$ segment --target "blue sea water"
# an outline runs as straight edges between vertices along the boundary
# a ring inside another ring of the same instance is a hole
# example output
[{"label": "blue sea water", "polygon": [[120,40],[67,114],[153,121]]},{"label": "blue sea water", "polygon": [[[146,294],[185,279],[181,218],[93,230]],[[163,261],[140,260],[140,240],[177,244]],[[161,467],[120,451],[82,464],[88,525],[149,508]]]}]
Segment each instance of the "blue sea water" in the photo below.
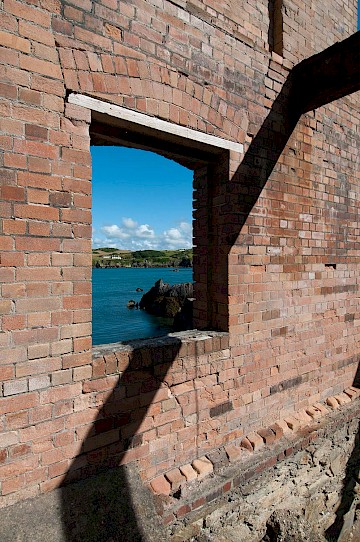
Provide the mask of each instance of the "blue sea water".
[{"label": "blue sea water", "polygon": [[[171,329],[169,322],[164,319],[150,315],[141,310],[127,308],[127,304],[130,299],[139,302],[143,294],[151,288],[160,277],[165,283],[176,284],[186,282],[192,282],[192,268],[181,268],[176,272],[170,268],[128,268],[98,269],[94,268],[92,276],[93,300],[93,345],[105,344],[139,338],[145,338],[166,335]],[[136,288],[142,288],[144,292],[137,292]]]}]

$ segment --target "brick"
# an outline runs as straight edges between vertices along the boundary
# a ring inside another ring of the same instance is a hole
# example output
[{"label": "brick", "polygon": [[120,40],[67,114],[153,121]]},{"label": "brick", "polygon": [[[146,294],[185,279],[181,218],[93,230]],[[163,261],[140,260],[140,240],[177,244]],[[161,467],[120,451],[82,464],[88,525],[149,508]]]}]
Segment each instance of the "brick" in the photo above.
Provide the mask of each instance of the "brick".
[{"label": "brick", "polygon": [[23,37],[28,38],[35,41],[43,43],[49,46],[54,46],[55,44],[54,37],[51,32],[37,26],[21,20],[19,22],[19,34]]},{"label": "brick", "polygon": [[44,421],[49,420],[52,418],[53,410],[52,405],[48,405],[44,406],[35,408],[37,409],[32,410],[30,417],[30,424],[35,424]]},{"label": "brick", "polygon": [[45,357],[41,359],[35,359],[16,364],[16,376],[21,377],[46,373],[50,371],[55,371],[61,368],[61,358],[49,357]]},{"label": "brick", "polygon": [[25,135],[27,140],[33,140],[46,141],[48,138],[49,130],[45,127],[37,125],[26,123],[25,126]]},{"label": "brick", "polygon": [[9,314],[12,310],[13,304],[11,300],[0,300],[0,315]]},{"label": "brick", "polygon": [[21,51],[25,53],[30,53],[30,41],[26,39],[19,37],[4,31],[0,31],[0,41],[3,47],[7,47]]},{"label": "brick", "polygon": [[[52,373],[51,378],[52,384],[53,386],[57,386],[70,383],[72,380],[72,370],[70,369],[65,369],[67,370],[56,371]],[[61,366],[61,361],[59,360],[60,361],[59,365],[59,369]]]},{"label": "brick", "polygon": [[74,382],[79,381],[83,381],[83,380],[91,378],[92,374],[92,366],[90,365],[85,365],[87,366],[77,367],[73,369],[73,378]]},{"label": "brick", "polygon": [[[7,83],[0,83],[0,96],[10,99],[15,99],[17,96],[17,87],[14,85]],[[2,123],[2,128],[4,128],[6,123]]]},{"label": "brick", "polygon": [[15,430],[25,426],[28,425],[29,421],[29,416],[28,412],[24,411],[23,412],[19,412],[11,413],[6,415],[6,421],[7,429],[11,430]]},{"label": "brick", "polygon": [[12,219],[9,220],[5,219],[3,221],[3,233],[10,234],[25,234],[26,230],[26,221],[22,220]]},{"label": "brick", "polygon": [[1,373],[2,381],[4,382],[7,380],[13,380],[15,377],[15,369],[13,365],[8,365],[10,366],[2,366],[1,369]]},{"label": "brick", "polygon": [[328,404],[331,408],[335,409],[339,408],[340,405],[338,401],[335,397],[328,397],[326,400],[327,406]]},{"label": "brick", "polygon": [[27,380],[15,380],[17,381],[9,382],[5,382],[4,385],[4,396],[16,395],[18,394],[25,393],[28,389],[28,385]]},{"label": "brick", "polygon": [[259,450],[264,446],[264,442],[262,438],[256,433],[254,432],[252,432],[246,436],[252,447],[254,451],[258,451]]},{"label": "brick", "polygon": [[154,493],[162,495],[170,495],[171,490],[171,486],[169,482],[166,480],[164,476],[160,476],[150,481],[150,484],[152,489]]},{"label": "brick", "polygon": [[48,357],[50,352],[50,346],[48,343],[38,344],[28,346],[28,354],[29,360],[33,359],[42,358]]},{"label": "brick", "polygon": [[6,267],[20,267],[24,266],[25,262],[25,258],[23,253],[17,252],[13,252],[9,253],[5,252],[2,252],[0,259],[0,265]]},{"label": "brick", "polygon": [[66,192],[55,192],[50,194],[50,204],[56,207],[70,207],[72,204],[72,197],[70,193]]},{"label": "brick", "polygon": [[80,352],[82,353],[74,354],[64,354],[63,357],[63,367],[64,369],[72,367],[78,367],[84,365],[89,365],[91,362],[91,352]]},{"label": "brick", "polygon": [[26,444],[18,444],[20,445],[13,446],[10,450],[10,457],[13,458],[22,457],[27,455],[31,453],[32,449],[30,445]]},{"label": "brick", "polygon": [[246,437],[241,440],[241,447],[246,450],[250,452],[253,452],[254,450],[252,445],[250,441],[247,437]]},{"label": "brick", "polygon": [[175,514],[177,518],[180,518],[184,516],[190,512],[191,510],[190,505],[186,504],[184,504],[175,511]]},{"label": "brick", "polygon": [[291,430],[296,432],[297,431],[299,430],[301,426],[301,422],[296,418],[293,416],[288,416],[285,420],[286,423]]},{"label": "brick", "polygon": [[19,204],[14,206],[15,218],[25,218],[43,220],[55,221],[59,219],[59,210],[54,208],[49,207],[40,205],[23,205]]},{"label": "brick", "polygon": [[230,462],[240,461],[242,454],[241,448],[236,446],[232,444],[228,444],[230,445],[225,446],[225,451],[227,455]]},{"label": "brick", "polygon": [[[282,438],[284,434],[284,431],[282,427],[276,423],[275,423],[270,426],[270,428],[275,436],[275,440],[278,440]],[[288,427],[287,428],[288,430]]]},{"label": "brick", "polygon": [[50,386],[50,377],[46,375],[42,376],[34,377],[29,378],[29,382],[28,383],[29,387],[29,391],[37,390],[46,388]]},{"label": "brick", "polygon": [[23,394],[19,396],[13,397],[4,398],[0,398],[0,414],[14,413],[22,410],[34,407],[38,404],[38,394],[34,392],[33,393]]},{"label": "brick", "polygon": [[295,413],[294,417],[299,420],[301,425],[306,425],[310,423],[312,419],[308,414],[307,414],[305,409],[304,409]]},{"label": "brick", "polygon": [[313,406],[311,406],[306,408],[306,411],[309,416],[314,419],[320,418],[322,415],[320,411],[315,407]]},{"label": "brick", "polygon": [[335,396],[335,398],[341,406],[350,402],[351,402],[351,400],[347,394],[343,392]]},{"label": "brick", "polygon": [[1,187],[0,188],[0,193],[1,197],[5,200],[21,201],[25,201],[25,192],[24,188],[20,187],[10,186],[3,186]]},{"label": "brick", "polygon": [[64,418],[57,418],[49,421],[45,421],[32,426],[27,427],[19,430],[20,441],[25,442],[31,441],[31,440],[35,441],[34,446],[41,439],[45,438],[45,447],[40,451],[49,450],[49,445],[48,440],[50,440],[50,447],[52,447],[51,439],[49,436],[59,431],[64,430]]},{"label": "brick", "polygon": [[53,403],[60,401],[63,401],[67,399],[72,399],[81,394],[82,387],[81,383],[76,383],[76,384],[60,386],[41,392],[40,397],[40,401],[42,404]]},{"label": "brick", "polygon": [[186,480],[185,476],[184,476],[178,468],[174,469],[171,470],[166,473],[165,472],[165,477],[169,482],[171,485],[171,491],[177,491],[180,487]]},{"label": "brick", "polygon": [[281,427],[280,428],[283,432],[283,434],[291,433],[291,430],[289,426],[285,420],[278,420],[275,422],[275,426]]},{"label": "brick", "polygon": [[7,451],[6,449],[2,449],[1,451],[0,449],[0,465],[4,463],[7,459]]},{"label": "brick", "polygon": [[263,439],[266,445],[270,445],[274,443],[276,439],[275,434],[271,429],[272,428],[263,428],[258,430],[257,429],[257,434]]},{"label": "brick", "polygon": [[13,240],[10,238],[9,237],[1,236],[0,239],[0,246],[1,250],[12,250],[13,248]]},{"label": "brick", "polygon": [[187,464],[180,467],[180,471],[186,479],[188,482],[196,479],[198,475],[197,476],[197,471],[189,464]]},{"label": "brick", "polygon": [[20,56],[20,68],[30,71],[32,73],[37,73],[49,77],[55,78],[61,80],[62,76],[60,66],[51,62],[33,57],[27,56]]},{"label": "brick", "polygon": [[[56,239],[38,238],[34,238],[22,237],[17,239],[16,240],[16,247],[18,250],[37,251],[35,252],[46,251],[56,251],[60,249],[60,240]],[[49,265],[49,260],[45,259],[46,264]],[[40,263],[37,264],[40,265]]]},{"label": "brick", "polygon": [[359,397],[360,394],[360,390],[359,388],[354,386],[350,386],[350,388],[349,389],[356,392]]},{"label": "brick", "polygon": [[348,388],[344,390],[344,394],[345,392],[351,400],[352,400],[358,396],[357,392],[351,389],[352,388]]},{"label": "brick", "polygon": [[25,476],[21,475],[16,477],[7,479],[2,482],[2,495],[6,495],[10,493],[12,493],[18,490],[24,486],[25,484]]},{"label": "brick", "polygon": [[207,453],[207,457],[213,465],[213,468],[215,472],[222,468],[224,466],[228,465],[229,461],[228,457],[224,449],[225,448],[218,448],[214,450],[211,450],[213,451]]},{"label": "brick", "polygon": [[321,403],[318,402],[314,404],[314,408],[315,408],[322,414],[320,415],[325,415],[329,413],[329,410]]},{"label": "brick", "polygon": [[50,23],[50,15],[44,11],[40,10],[28,5],[24,5],[23,3],[16,0],[5,0],[4,7],[6,12],[14,15],[18,17],[21,13],[21,18],[34,23],[41,26],[45,27],[49,27]]},{"label": "brick", "polygon": [[89,393],[107,390],[112,390],[116,385],[119,381],[119,376],[110,376],[112,377],[101,378],[93,380],[89,380],[84,382],[82,388],[83,393]]},{"label": "brick", "polygon": [[198,476],[198,480],[201,480],[212,473],[213,471],[213,466],[211,462],[205,457],[207,456],[203,456],[195,460],[191,463]]},{"label": "brick", "polygon": [[4,448],[17,444],[19,439],[18,434],[15,430],[10,432],[5,432],[0,434],[0,448]]},{"label": "brick", "polygon": [[58,355],[67,353],[72,352],[73,344],[73,343],[72,339],[64,339],[64,340],[52,342],[50,346],[51,350],[51,355],[56,356]]}]

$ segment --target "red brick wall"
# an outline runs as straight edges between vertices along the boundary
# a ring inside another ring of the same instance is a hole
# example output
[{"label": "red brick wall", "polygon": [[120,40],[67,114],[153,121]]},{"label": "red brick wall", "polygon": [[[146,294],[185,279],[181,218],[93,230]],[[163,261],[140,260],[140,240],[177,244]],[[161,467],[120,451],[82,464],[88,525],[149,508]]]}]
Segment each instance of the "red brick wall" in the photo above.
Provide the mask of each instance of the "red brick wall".
[{"label": "red brick wall", "polygon": [[[0,109],[1,178],[0,357],[0,477],[2,506],[57,486],[61,482],[93,470],[97,464],[138,459],[143,476],[147,479],[299,408],[343,389],[353,381],[358,361],[358,232],[359,171],[358,96],[348,97],[302,117],[283,150],[281,133],[289,128],[282,106],[288,91],[282,89],[292,65],[356,30],[356,2],[334,1],[324,9],[322,2],[283,3],[284,58],[268,52],[269,17],[268,2],[117,1],[45,1],[6,0],[1,4]],[[167,121],[245,144],[246,157],[224,156],[219,164],[196,169],[194,184],[198,201],[195,235],[199,246],[195,257],[198,294],[196,310],[198,324],[229,332],[226,338],[183,339],[183,344],[152,346],[131,356],[131,371],[117,356],[104,359],[91,350],[91,162],[89,148],[90,111],[66,102],[71,91],[90,95]],[[211,417],[210,409],[223,404],[229,405],[222,414]],[[145,389],[150,393],[147,405],[140,402]],[[119,377],[126,387],[117,386]]]}]

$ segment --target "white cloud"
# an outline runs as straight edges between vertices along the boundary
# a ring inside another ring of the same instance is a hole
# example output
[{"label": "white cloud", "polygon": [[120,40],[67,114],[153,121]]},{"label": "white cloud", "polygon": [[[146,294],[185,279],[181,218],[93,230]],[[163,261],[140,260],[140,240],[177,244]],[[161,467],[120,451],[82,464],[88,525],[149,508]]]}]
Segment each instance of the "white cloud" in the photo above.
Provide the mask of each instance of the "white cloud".
[{"label": "white cloud", "polygon": [[144,238],[150,237],[148,238],[153,238],[155,237],[155,233],[153,229],[152,230],[148,224],[143,224],[145,225],[141,225],[136,229],[135,233],[136,237],[142,238],[146,237]]},{"label": "white cloud", "polygon": [[170,228],[169,230],[164,231],[163,235],[163,239],[165,247],[164,248],[172,249],[183,248],[192,248],[192,228],[190,223],[185,222],[181,222],[177,227]]},{"label": "white cloud", "polygon": [[129,229],[133,229],[137,227],[138,223],[132,219],[130,218],[126,218],[126,217],[122,219],[122,222],[125,227]]},{"label": "white cloud", "polygon": [[172,228],[169,230],[164,232],[164,235],[170,240],[178,240],[182,238],[182,234],[180,230],[176,228]]},{"label": "white cloud", "polygon": [[192,225],[193,224],[182,221],[179,226],[182,231],[184,232],[192,235]]},{"label": "white cloud", "polygon": [[[149,249],[167,249],[188,248],[192,248],[192,226],[190,223],[183,221],[165,231],[158,233],[148,224],[141,224],[129,217],[122,218],[121,225],[114,224],[101,227],[100,232],[97,232],[97,236],[94,240],[94,246],[110,246],[122,249],[134,250]],[[99,238],[102,232],[103,237]]]},{"label": "white cloud", "polygon": [[112,237],[120,239],[125,239],[129,238],[130,234],[123,229],[116,225],[112,225],[108,226],[101,227],[101,231],[106,234]]}]

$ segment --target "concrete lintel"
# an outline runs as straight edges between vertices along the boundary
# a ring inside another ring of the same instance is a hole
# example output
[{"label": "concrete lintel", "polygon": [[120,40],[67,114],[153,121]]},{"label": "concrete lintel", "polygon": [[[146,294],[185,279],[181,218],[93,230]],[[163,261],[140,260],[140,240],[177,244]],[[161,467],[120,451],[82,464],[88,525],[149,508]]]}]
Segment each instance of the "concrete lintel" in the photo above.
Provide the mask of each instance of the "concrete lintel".
[{"label": "concrete lintel", "polygon": [[225,139],[171,123],[157,118],[112,104],[89,96],[73,93],[68,96],[68,102],[72,104],[81,106],[91,110],[124,120],[140,126],[144,126],[158,131],[167,133],[184,139],[189,141],[193,141],[223,150],[235,151],[239,153],[243,153],[243,145]]}]

